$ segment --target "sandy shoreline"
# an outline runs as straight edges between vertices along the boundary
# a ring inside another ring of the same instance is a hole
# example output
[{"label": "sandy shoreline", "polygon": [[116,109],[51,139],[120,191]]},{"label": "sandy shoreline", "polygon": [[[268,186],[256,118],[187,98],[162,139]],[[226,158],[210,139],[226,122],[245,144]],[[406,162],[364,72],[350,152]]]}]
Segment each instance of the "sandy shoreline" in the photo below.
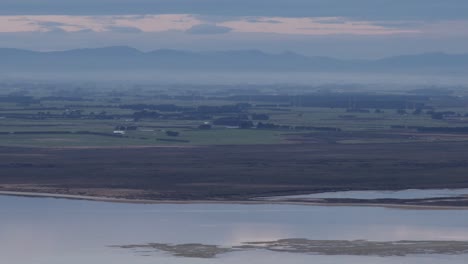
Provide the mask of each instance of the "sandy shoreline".
[{"label": "sandy shoreline", "polygon": [[80,200],[100,202],[122,203],[135,204],[233,204],[256,205],[266,204],[275,205],[287,205],[310,206],[324,206],[347,207],[380,207],[396,209],[431,210],[468,210],[468,206],[440,206],[418,205],[392,204],[355,203],[328,203],[308,202],[290,201],[282,200],[269,201],[253,200],[248,201],[208,200],[152,200],[130,199],[107,197],[73,195],[61,194],[28,192],[6,191],[0,191],[0,196],[12,196],[38,198],[52,198],[61,199]]}]

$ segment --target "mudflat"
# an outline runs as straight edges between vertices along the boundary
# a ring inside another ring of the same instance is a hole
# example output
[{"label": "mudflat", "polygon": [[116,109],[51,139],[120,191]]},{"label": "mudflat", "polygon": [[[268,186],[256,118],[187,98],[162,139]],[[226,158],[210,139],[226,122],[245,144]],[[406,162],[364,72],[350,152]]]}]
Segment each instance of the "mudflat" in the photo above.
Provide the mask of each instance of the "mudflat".
[{"label": "mudflat", "polygon": [[224,247],[215,245],[193,244],[173,244],[153,243],[141,245],[133,245],[115,246],[123,249],[140,250],[153,250],[165,252],[178,257],[195,258],[214,258],[222,254],[239,251],[256,250],[264,250],[276,252],[303,254],[337,255],[360,256],[378,256],[383,257],[400,256],[404,256],[412,254],[445,254],[456,255],[468,253],[468,242],[458,241],[408,241],[380,242],[360,240],[355,241],[335,240],[322,240],[294,239],[281,239],[283,240],[260,242],[245,242],[240,246]]},{"label": "mudflat", "polygon": [[[44,193],[146,200],[170,200],[185,201],[196,200],[239,201],[268,196],[301,194],[328,191],[357,190],[392,190],[416,188],[459,188],[468,187],[466,175],[468,171],[468,142],[433,142],[428,143],[372,144],[300,144],[205,146],[185,148],[164,147],[84,148],[36,148],[0,147],[0,191]],[[466,205],[466,201],[445,201],[442,205]]]}]

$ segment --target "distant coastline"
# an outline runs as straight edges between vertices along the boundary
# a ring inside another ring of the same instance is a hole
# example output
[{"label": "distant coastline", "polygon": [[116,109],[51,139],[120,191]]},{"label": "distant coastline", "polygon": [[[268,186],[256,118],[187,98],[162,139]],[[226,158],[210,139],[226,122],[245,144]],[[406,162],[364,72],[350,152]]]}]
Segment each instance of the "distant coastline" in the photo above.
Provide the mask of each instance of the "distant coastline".
[{"label": "distant coastline", "polygon": [[10,196],[36,198],[51,198],[60,199],[79,200],[101,202],[119,203],[138,204],[232,204],[255,205],[264,204],[287,205],[310,206],[324,206],[347,207],[380,207],[396,209],[406,209],[435,210],[468,210],[468,206],[419,205],[398,204],[386,203],[338,203],[318,202],[298,201],[276,200],[246,200],[244,201],[236,200],[159,200],[125,199],[126,198],[104,197],[95,196],[75,195],[33,192],[0,191],[0,196]]}]

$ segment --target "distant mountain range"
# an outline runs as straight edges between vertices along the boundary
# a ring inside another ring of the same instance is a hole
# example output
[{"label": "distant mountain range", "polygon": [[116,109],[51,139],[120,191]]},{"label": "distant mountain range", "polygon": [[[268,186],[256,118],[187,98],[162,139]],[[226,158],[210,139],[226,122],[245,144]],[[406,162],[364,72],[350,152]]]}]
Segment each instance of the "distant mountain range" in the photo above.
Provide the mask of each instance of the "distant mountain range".
[{"label": "distant mountain range", "polygon": [[147,52],[143,52],[133,48],[122,46],[49,52],[39,52],[24,50],[4,48],[0,48],[0,71],[4,73],[13,72],[44,72],[101,71],[137,71],[142,70],[173,71],[202,71],[269,72],[285,71],[298,72],[391,72],[400,73],[404,72],[431,73],[463,73],[468,72],[468,54],[429,53],[413,55],[406,55],[373,60],[345,60],[328,57],[317,56],[311,57],[301,55],[291,52],[286,52],[279,54],[270,54],[255,50],[222,51],[210,52],[193,52],[164,49]]}]

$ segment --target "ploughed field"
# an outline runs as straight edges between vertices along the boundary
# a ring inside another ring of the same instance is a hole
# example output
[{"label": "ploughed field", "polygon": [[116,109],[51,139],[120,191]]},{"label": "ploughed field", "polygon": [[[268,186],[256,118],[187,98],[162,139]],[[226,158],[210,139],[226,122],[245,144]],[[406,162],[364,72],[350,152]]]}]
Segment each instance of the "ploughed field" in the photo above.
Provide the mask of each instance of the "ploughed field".
[{"label": "ploughed field", "polygon": [[468,142],[434,142],[429,143],[367,144],[332,144],[326,143],[302,144],[246,145],[167,147],[51,148],[34,148],[0,147],[0,191],[16,191],[99,196],[133,199],[166,200],[211,200],[242,201],[257,197],[300,194],[323,191],[356,190],[390,190],[416,188],[468,188]]}]

